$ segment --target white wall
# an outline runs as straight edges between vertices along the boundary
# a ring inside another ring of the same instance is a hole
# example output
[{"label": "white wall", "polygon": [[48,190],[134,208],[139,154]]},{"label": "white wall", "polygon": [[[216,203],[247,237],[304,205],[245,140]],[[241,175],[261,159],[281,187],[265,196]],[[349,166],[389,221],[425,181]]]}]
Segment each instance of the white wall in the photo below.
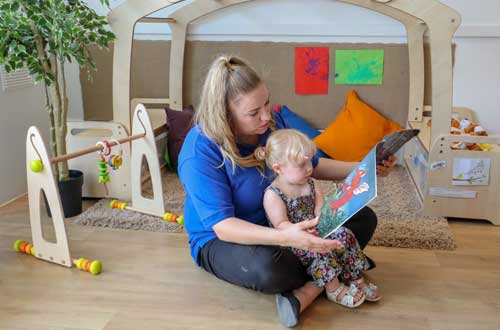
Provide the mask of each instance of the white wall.
[{"label": "white wall", "polygon": [[23,194],[27,191],[26,184],[25,156],[26,152],[26,136],[28,127],[32,125],[37,125],[46,137],[48,132],[48,116],[44,108],[44,99],[43,90],[40,85],[31,87],[27,87],[14,90],[3,91],[3,87],[0,80],[0,193],[0,205],[15,198]]},{"label": "white wall", "polygon": [[[243,40],[266,41],[332,42],[332,41],[406,43],[405,30],[400,23],[392,19],[365,9],[331,0],[255,0],[235,6],[230,7],[198,20],[191,25],[188,38],[200,40]],[[457,45],[454,78],[454,104],[458,106],[468,106],[475,110],[481,122],[490,133],[500,134],[500,110],[497,101],[500,89],[500,0],[442,0],[442,2],[459,11],[462,16],[462,25],[457,32],[455,40]],[[35,111],[37,107],[43,107],[43,99],[40,95],[28,90],[9,95],[0,93],[0,143],[2,158],[0,169],[0,204],[25,191],[24,144],[26,129],[31,124],[46,124],[44,111]],[[78,68],[73,66],[67,69],[70,101],[70,118],[77,119],[83,118],[83,110]],[[136,28],[136,38],[147,39],[169,39],[168,26],[163,24],[138,24]],[[88,0],[89,4],[101,14],[106,14],[108,10],[101,7],[98,0]],[[166,9],[151,16],[166,16],[171,9]],[[111,0],[111,8],[115,7],[125,0]],[[187,0],[170,8],[176,8],[192,1]],[[13,115],[13,109],[5,110],[14,106],[17,112]]]},{"label": "white wall", "polygon": [[[0,81],[0,199],[1,205],[27,192],[26,181],[26,170],[25,149],[27,129],[31,126],[36,126],[40,129],[47,147],[48,139],[48,115],[45,109],[45,100],[43,84],[11,90],[4,91]],[[65,69],[68,76],[67,88],[70,112],[67,116],[71,119],[83,119],[83,109],[78,65],[67,65]]]}]

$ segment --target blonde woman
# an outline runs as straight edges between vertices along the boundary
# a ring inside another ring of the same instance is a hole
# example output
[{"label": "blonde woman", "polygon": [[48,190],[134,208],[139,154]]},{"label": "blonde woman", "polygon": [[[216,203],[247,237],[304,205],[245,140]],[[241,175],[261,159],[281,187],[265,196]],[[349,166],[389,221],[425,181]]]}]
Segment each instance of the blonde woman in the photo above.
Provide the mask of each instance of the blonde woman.
[{"label": "blonde woman", "polygon": [[[191,254],[196,264],[219,278],[234,284],[259,291],[276,294],[277,308],[281,322],[287,326],[297,325],[299,314],[324,290],[314,285],[300,261],[290,250],[280,247],[289,246],[309,251],[326,253],[336,248],[336,242],[318,237],[307,231],[317,225],[317,218],[294,224],[282,230],[269,227],[263,206],[264,191],[270,182],[271,172],[265,169],[265,164],[254,156],[255,147],[264,145],[271,131],[288,127],[278,113],[271,113],[270,94],[265,84],[253,69],[240,59],[233,56],[221,56],[212,63],[205,81],[195,119],[196,124],[188,133],[179,156],[178,174],[186,192],[184,213],[186,230],[188,234]],[[376,216],[370,208],[364,208],[344,225],[352,230],[362,248],[367,244],[376,227]],[[314,168],[312,176],[318,179],[332,179],[345,178],[356,164],[314,157],[311,162]]]}]

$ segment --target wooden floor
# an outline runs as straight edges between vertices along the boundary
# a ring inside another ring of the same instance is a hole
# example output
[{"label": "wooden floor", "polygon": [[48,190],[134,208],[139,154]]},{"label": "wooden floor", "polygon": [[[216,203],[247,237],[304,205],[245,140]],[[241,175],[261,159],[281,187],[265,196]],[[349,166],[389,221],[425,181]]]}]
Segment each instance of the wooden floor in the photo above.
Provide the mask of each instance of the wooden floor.
[{"label": "wooden floor", "polygon": [[[276,314],[274,297],[243,289],[223,282],[196,268],[191,260],[185,234],[174,234],[128,231],[73,225],[71,219],[65,220],[72,257],[100,258],[104,263],[104,272],[98,276],[56,265],[13,251],[12,244],[17,239],[31,240],[26,198],[0,208],[0,329],[52,329],[175,329],[282,329]],[[367,253],[377,261],[379,267],[369,272],[370,277],[382,288],[385,297],[380,303],[372,304],[366,303],[355,311],[331,303],[321,296],[302,316],[298,329],[445,329],[449,330],[472,329],[500,329],[500,228],[485,222],[449,221],[459,247],[453,252],[375,247],[367,247]]]}]

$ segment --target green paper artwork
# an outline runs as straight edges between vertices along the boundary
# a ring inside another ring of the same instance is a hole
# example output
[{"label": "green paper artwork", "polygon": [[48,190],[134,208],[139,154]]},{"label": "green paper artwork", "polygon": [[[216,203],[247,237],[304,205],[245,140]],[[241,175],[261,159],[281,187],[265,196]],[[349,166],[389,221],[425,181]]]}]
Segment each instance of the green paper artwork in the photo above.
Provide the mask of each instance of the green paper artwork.
[{"label": "green paper artwork", "polygon": [[383,79],[384,57],[384,50],[336,50],[335,57],[335,84],[345,84],[349,85],[354,84],[371,84],[378,85],[382,84]]}]

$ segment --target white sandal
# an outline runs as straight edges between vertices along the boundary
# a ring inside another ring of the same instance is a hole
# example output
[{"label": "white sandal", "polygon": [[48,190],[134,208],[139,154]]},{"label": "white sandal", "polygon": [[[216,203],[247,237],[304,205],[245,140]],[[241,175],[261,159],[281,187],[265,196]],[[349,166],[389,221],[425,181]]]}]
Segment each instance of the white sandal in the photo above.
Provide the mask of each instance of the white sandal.
[{"label": "white sandal", "polygon": [[367,283],[364,279],[360,280],[352,281],[351,285],[356,285],[364,294],[366,298],[366,301],[374,302],[378,301],[382,299],[382,295],[381,297],[378,287],[375,284],[371,283]]},{"label": "white sandal", "polygon": [[[326,291],[327,296],[329,300],[349,308],[354,308],[360,306],[364,302],[366,297],[365,298],[364,292],[358,302],[354,302],[355,297],[359,290],[359,288],[353,283],[347,288],[346,284],[340,283],[339,287],[335,291],[331,292]],[[343,293],[343,297],[339,302],[337,298],[342,294],[342,293],[346,288],[347,291]]]}]

